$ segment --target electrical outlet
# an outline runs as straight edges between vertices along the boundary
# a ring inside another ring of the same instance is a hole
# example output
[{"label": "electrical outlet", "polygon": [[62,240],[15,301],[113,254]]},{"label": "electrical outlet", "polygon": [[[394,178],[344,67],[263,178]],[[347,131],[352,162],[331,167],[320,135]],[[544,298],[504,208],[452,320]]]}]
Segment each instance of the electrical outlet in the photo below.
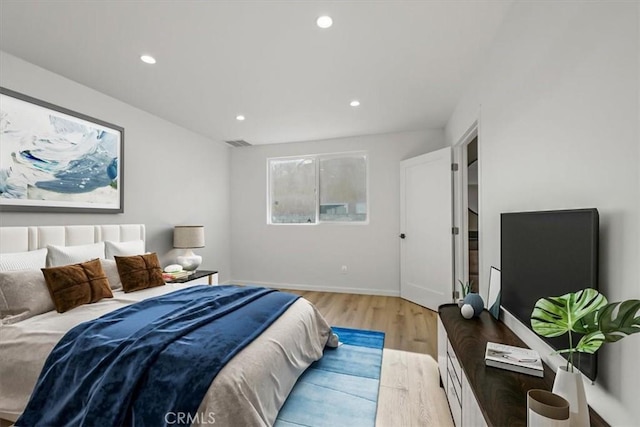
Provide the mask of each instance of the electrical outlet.
[{"label": "electrical outlet", "polygon": [[342,265],[341,268],[341,273],[343,274],[347,274],[348,270],[348,267],[346,265]]}]

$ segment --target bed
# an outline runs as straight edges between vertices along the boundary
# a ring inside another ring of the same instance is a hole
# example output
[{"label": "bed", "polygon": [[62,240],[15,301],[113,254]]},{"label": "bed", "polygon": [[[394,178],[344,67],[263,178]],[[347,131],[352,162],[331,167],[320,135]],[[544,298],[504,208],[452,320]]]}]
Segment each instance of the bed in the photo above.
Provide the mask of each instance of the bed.
[{"label": "bed", "polygon": [[[300,297],[259,336],[231,359],[214,379],[199,407],[193,426],[210,424],[213,419],[217,425],[273,425],[278,412],[298,378],[311,363],[320,358],[332,330],[312,304]],[[148,298],[166,294],[190,286],[190,284],[166,284],[166,285],[129,293],[113,290],[113,297],[78,307],[61,314],[53,310],[24,319],[3,322],[0,326],[0,418],[11,421],[17,420],[27,403],[47,356],[69,329],[83,322],[97,318],[118,308],[125,307]],[[0,254],[30,252],[54,245],[66,247],[103,242],[129,242],[145,240],[145,226],[140,224],[119,225],[57,226],[35,227],[0,227]]]}]

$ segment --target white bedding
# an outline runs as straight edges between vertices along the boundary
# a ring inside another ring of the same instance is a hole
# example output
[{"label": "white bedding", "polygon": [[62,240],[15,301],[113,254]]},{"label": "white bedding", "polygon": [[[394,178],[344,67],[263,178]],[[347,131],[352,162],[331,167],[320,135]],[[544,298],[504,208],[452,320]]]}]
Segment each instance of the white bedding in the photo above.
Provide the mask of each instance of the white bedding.
[{"label": "white bedding", "polygon": [[[199,409],[195,424],[211,424],[213,418],[218,425],[272,425],[280,408],[298,377],[311,363],[322,356],[322,351],[330,333],[330,327],[312,304],[303,299],[299,299],[261,335],[232,359],[221,371],[211,385]],[[188,284],[168,284],[163,286],[126,294],[115,290],[113,299],[104,299],[96,303],[82,306],[62,314],[53,311],[42,314],[11,325],[0,325],[0,418],[15,421],[25,407],[46,358],[55,345],[67,331],[79,323],[96,318],[113,310],[153,296],[157,296],[189,286]]]}]

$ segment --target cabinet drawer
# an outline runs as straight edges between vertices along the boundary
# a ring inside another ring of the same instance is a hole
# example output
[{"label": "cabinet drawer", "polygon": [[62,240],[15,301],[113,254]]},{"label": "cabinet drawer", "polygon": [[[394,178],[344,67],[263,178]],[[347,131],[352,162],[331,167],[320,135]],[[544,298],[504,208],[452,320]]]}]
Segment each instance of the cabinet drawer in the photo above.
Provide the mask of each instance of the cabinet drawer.
[{"label": "cabinet drawer", "polygon": [[457,379],[459,385],[461,384],[461,380],[462,376],[461,372],[461,367],[457,358],[454,351],[453,350],[449,341],[447,341],[447,351],[452,368],[455,373],[455,378],[453,379]]},{"label": "cabinet drawer", "polygon": [[462,419],[462,407],[459,394],[457,394],[454,384],[457,384],[457,381],[451,378],[450,374],[448,380],[448,389],[447,398],[452,415],[455,426],[460,427]]},{"label": "cabinet drawer", "polygon": [[461,392],[461,382],[460,377],[457,376],[457,374],[453,368],[450,357],[449,359],[448,357],[448,362],[447,371],[449,375],[449,379],[450,378],[448,382],[452,383],[458,397],[458,399],[461,403],[462,390]]},{"label": "cabinet drawer", "polygon": [[439,374],[442,382],[443,390],[447,393],[447,345],[448,337],[440,318],[438,315],[437,328],[438,352],[438,360]]}]

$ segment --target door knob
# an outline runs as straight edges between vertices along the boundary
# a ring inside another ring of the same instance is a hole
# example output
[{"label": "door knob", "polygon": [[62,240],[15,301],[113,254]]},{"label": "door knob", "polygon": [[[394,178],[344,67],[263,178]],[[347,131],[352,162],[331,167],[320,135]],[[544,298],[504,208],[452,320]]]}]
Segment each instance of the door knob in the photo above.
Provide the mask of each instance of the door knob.
[{"label": "door knob", "polygon": [[402,239],[405,239],[406,235],[403,233],[402,233],[398,236]]}]

